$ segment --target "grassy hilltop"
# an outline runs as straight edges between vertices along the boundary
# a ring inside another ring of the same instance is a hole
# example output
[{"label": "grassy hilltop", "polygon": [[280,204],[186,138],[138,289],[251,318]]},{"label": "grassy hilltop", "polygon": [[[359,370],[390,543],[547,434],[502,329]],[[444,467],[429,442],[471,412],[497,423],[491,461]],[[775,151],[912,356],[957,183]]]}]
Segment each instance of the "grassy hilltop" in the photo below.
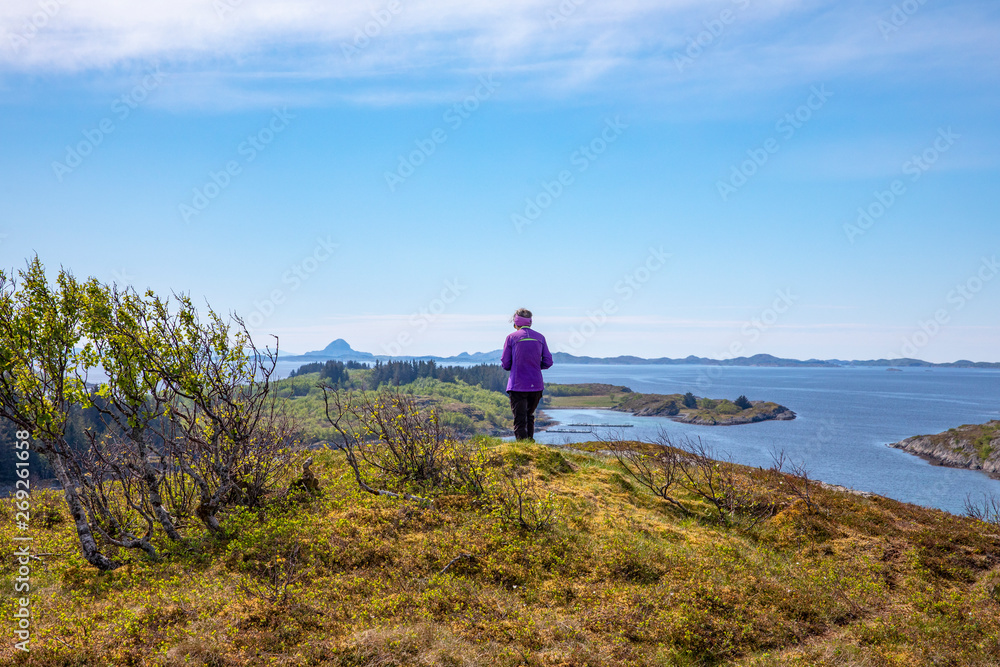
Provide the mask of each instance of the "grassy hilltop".
[{"label": "grassy hilltop", "polygon": [[[519,472],[526,514],[490,506],[467,494],[438,495],[430,505],[360,493],[340,452],[317,451],[314,466],[322,494],[291,493],[254,511],[232,510],[223,519],[234,538],[218,539],[196,531],[184,547],[163,546],[163,562],[138,560],[102,575],[82,561],[60,497],[34,495],[34,552],[47,555],[33,565],[34,613],[31,663],[41,665],[379,665],[988,665],[1000,662],[1000,527],[886,499],[835,491],[775,472],[722,464],[741,500],[724,516],[695,494],[679,489],[673,495],[687,510],[679,511],[639,484],[612,458],[597,451],[607,443],[578,444],[582,451],[486,440],[487,449]],[[0,585],[10,592],[16,567],[12,544],[14,511],[10,500],[0,502]],[[13,652],[10,638],[0,648],[0,664],[29,664],[28,655]],[[2,615],[10,620],[11,597],[3,597]]]},{"label": "grassy hilltop", "polygon": [[[697,441],[584,443],[571,450],[453,435],[506,424],[505,374],[496,366],[445,369],[424,361],[377,363],[369,368],[331,361],[303,366],[289,382],[269,383],[277,352],[254,348],[242,319],[198,314],[188,295],[160,296],[77,279],[64,268],[53,286],[36,257],[0,301],[1,413],[16,426],[0,433],[22,489],[0,502],[0,613],[9,623],[0,663],[62,667],[498,665],[1000,665],[1000,499],[969,519],[825,487],[800,471],[751,469],[715,460]],[[685,394],[683,408],[740,416],[756,407],[742,396],[726,404]],[[621,392],[620,407],[681,413],[677,399]],[[50,459],[63,492],[40,490],[29,451]],[[94,392],[78,375],[99,366],[109,378]],[[342,439],[343,449],[301,447],[330,438],[332,428]],[[30,653],[17,650],[15,636],[30,630]],[[319,394],[320,378],[339,390]],[[324,421],[325,401],[332,403],[333,420]],[[566,390],[582,397],[591,387]]]}]

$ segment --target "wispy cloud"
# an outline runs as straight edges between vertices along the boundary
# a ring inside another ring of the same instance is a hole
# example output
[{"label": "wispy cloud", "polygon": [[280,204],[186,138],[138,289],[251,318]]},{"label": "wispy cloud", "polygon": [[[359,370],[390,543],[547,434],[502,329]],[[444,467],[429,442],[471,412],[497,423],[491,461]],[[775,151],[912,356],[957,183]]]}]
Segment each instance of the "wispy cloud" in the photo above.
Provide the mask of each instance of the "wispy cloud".
[{"label": "wispy cloud", "polygon": [[178,76],[172,99],[182,105],[210,97],[202,76],[226,82],[231,98],[249,103],[274,91],[295,95],[297,83],[330,81],[329,90],[309,92],[315,102],[347,101],[373,105],[418,103],[436,94],[450,96],[456,78],[487,70],[510,75],[507,94],[556,96],[583,91],[625,91],[648,96],[731,95],[851,73],[891,69],[904,60],[925,59],[927,68],[955,67],[971,76],[990,65],[996,52],[996,18],[979,2],[951,3],[947,12],[926,5],[887,41],[877,29],[877,20],[893,6],[858,2],[807,3],[789,0],[740,0],[736,18],[689,70],[679,72],[674,58],[720,14],[737,6],[734,1],[630,0],[612,4],[583,2],[569,16],[561,16],[558,0],[515,0],[467,3],[454,0],[348,0],[331,4],[317,0],[174,0],[169,3],[123,3],[118,0],[89,0],[85,5],[64,0],[7,0],[0,8],[0,72],[75,75],[86,73],[114,74],[131,63],[156,61]]}]

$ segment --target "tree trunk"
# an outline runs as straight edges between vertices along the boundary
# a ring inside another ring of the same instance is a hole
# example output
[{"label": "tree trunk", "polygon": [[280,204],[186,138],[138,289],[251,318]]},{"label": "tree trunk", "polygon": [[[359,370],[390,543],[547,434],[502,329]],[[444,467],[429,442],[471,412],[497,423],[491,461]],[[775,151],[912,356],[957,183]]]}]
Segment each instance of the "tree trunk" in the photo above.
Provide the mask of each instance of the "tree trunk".
[{"label": "tree trunk", "polygon": [[90,526],[76,487],[65,468],[60,455],[53,451],[50,463],[63,488],[65,497],[75,524],[80,543],[82,553],[88,562],[102,571],[109,571],[117,568],[120,564],[112,561],[101,553]]},{"label": "tree trunk", "polygon": [[162,499],[159,490],[159,481],[155,472],[150,469],[149,464],[144,464],[144,477],[148,491],[148,498],[157,519],[165,531],[168,537],[173,541],[181,541],[182,537],[173,522],[172,518],[163,506]]},{"label": "tree trunk", "polygon": [[181,541],[182,537],[175,526],[172,518],[163,506],[162,498],[160,492],[160,482],[158,473],[148,461],[149,450],[143,439],[143,430],[134,427],[130,435],[138,447],[143,480],[147,490],[147,497],[157,520],[164,529],[168,537],[173,541]]},{"label": "tree trunk", "polygon": [[217,504],[209,500],[202,499],[196,510],[196,514],[211,533],[222,535],[223,531],[216,515],[218,510]]}]

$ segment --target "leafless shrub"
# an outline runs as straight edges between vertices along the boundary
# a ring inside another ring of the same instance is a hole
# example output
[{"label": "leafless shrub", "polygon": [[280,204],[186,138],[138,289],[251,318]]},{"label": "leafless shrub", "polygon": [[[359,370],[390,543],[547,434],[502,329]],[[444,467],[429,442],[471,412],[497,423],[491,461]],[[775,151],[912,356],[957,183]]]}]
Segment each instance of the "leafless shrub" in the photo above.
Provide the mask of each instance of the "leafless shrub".
[{"label": "leafless shrub", "polygon": [[434,434],[438,433],[436,426],[418,428],[419,435],[409,433],[401,423],[419,421],[419,414],[414,414],[411,398],[396,393],[397,400],[374,397],[364,392],[352,393],[321,384],[324,396],[325,413],[328,421],[340,436],[342,447],[359,488],[369,493],[427,503],[428,499],[405,492],[395,492],[381,487],[386,483],[397,484],[412,480],[427,482],[435,477],[428,471],[442,447]]},{"label": "leafless shrub", "polygon": [[272,494],[284,479],[288,471],[296,467],[305,454],[299,442],[294,424],[287,414],[271,401],[262,419],[257,423],[254,434],[247,441],[244,453],[235,464],[233,473],[237,481],[227,501],[252,508],[259,507],[268,495]]},{"label": "leafless shrub", "polygon": [[788,460],[785,451],[772,449],[771,456],[773,462],[770,470],[783,476],[786,482],[783,486],[790,494],[802,500],[810,513],[814,512],[819,508],[813,497],[812,490],[813,482],[810,478],[810,474],[804,462],[792,463]]},{"label": "leafless shrub", "polygon": [[277,550],[269,560],[264,565],[262,575],[257,577],[249,575],[243,577],[239,585],[241,592],[248,596],[265,600],[275,604],[283,604],[287,602],[289,594],[289,588],[301,578],[300,566],[301,562],[300,544],[294,543],[286,548]]},{"label": "leafless shrub", "polygon": [[327,419],[340,436],[345,455],[360,488],[370,493],[427,501],[424,497],[412,495],[407,490],[417,490],[425,496],[444,490],[457,490],[479,497],[484,495],[489,485],[488,470],[498,464],[499,459],[478,439],[460,440],[441,424],[434,410],[420,409],[412,396],[389,390],[376,392],[348,392],[323,385]]},{"label": "leafless shrub", "polygon": [[713,450],[699,439],[684,438],[675,443],[662,428],[655,441],[662,446],[678,452],[680,485],[690,493],[708,502],[714,509],[720,521],[729,525],[733,519],[738,519],[751,528],[774,513],[774,506],[760,501],[757,493],[751,488],[732,462],[723,462],[716,459]]},{"label": "leafless shrub", "polygon": [[492,471],[502,467],[504,463],[502,457],[490,450],[481,439],[475,438],[454,443],[451,452],[449,463],[449,473],[453,486],[476,498],[482,498],[488,493]]},{"label": "leafless shrub", "polygon": [[991,492],[989,493],[984,492],[982,501],[974,501],[971,494],[967,494],[964,504],[965,514],[970,517],[984,522],[996,525],[1000,525],[1000,498]]},{"label": "leafless shrub", "polygon": [[493,495],[495,511],[505,523],[514,524],[529,532],[541,532],[552,528],[557,520],[557,507],[552,493],[543,493],[528,469],[520,467],[502,467],[497,472],[497,487]]},{"label": "leafless shrub", "polygon": [[679,451],[671,447],[663,447],[662,451],[655,454],[649,454],[636,451],[630,444],[619,437],[604,440],[616,458],[620,466],[638,483],[686,515],[691,513],[681,502],[674,497],[672,489],[678,486],[683,476],[682,470],[683,465]]},{"label": "leafless shrub", "polygon": [[195,515],[198,502],[198,488],[188,476],[180,472],[170,456],[162,458],[162,462],[165,472],[161,485],[161,489],[165,508],[174,519],[176,525],[180,528],[184,527]]}]

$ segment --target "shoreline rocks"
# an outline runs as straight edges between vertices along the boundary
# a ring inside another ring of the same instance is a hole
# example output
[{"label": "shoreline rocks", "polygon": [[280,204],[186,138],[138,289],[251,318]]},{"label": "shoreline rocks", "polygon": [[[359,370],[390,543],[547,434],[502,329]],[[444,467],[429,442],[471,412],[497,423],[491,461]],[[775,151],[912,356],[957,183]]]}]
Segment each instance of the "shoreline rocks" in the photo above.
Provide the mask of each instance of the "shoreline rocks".
[{"label": "shoreline rocks", "polygon": [[693,414],[673,416],[669,418],[675,422],[702,425],[719,425],[723,426],[747,424],[775,420],[792,420],[796,418],[796,414],[784,406],[776,405],[775,408],[762,410],[751,414],[726,416],[725,421],[718,421],[713,418],[704,418]]},{"label": "shoreline rocks", "polygon": [[1000,479],[1000,421],[991,421],[980,425],[964,425],[938,434],[914,436],[895,443],[888,443],[887,446],[921,457],[933,464],[948,467],[979,470],[988,474],[995,479]]}]

